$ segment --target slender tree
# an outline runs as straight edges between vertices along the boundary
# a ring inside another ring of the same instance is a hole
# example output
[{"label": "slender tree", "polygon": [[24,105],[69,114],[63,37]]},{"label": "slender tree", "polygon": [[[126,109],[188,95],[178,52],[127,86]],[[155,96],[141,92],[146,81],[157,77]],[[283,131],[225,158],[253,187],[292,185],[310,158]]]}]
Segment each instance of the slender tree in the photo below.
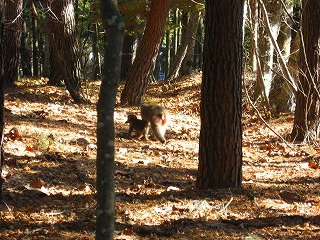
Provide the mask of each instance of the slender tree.
[{"label": "slender tree", "polygon": [[26,10],[23,13],[23,18],[24,20],[22,25],[21,46],[21,51],[20,49],[21,55],[21,63],[22,75],[26,77],[28,77],[32,76],[31,57],[31,48],[29,44],[30,33],[29,33],[27,28],[27,24],[31,22],[30,19],[30,12]]},{"label": "slender tree", "polygon": [[159,49],[164,32],[170,6],[170,0],[152,0],[151,3],[150,10],[143,38],[127,80],[124,88],[121,94],[121,105],[137,105],[141,103],[141,100],[144,96],[147,87],[150,80],[151,75],[154,68]]},{"label": "slender tree", "polygon": [[101,8],[103,24],[107,33],[106,38],[103,69],[102,74],[102,79],[97,107],[97,159],[96,163],[97,175],[96,179],[97,195],[96,240],[106,240],[113,239],[114,225],[114,215],[115,211],[114,206],[114,123],[114,111],[117,92],[120,76],[122,48],[124,33],[124,22],[118,10],[116,1],[110,0],[101,0]]},{"label": "slender tree", "polygon": [[197,185],[198,189],[217,188],[241,187],[242,181],[242,131],[241,122],[242,112],[241,108],[242,54],[243,20],[243,14],[244,0],[232,1],[234,0],[227,0],[225,1],[206,1],[205,25],[204,60],[203,75],[201,91],[201,124],[199,148],[199,164],[197,176]]},{"label": "slender tree", "polygon": [[319,87],[320,79],[320,0],[303,0],[302,3],[301,35],[300,54],[300,58],[299,89],[297,96],[294,124],[291,135],[292,139],[299,141],[308,141],[312,143],[316,142],[320,132],[320,91]]}]

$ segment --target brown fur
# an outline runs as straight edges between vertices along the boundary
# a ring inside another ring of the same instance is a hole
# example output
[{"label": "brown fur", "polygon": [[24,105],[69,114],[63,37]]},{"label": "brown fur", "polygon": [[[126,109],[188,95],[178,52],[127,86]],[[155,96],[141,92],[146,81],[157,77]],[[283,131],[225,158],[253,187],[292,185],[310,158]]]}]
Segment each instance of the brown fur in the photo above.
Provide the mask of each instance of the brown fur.
[{"label": "brown fur", "polygon": [[149,123],[150,123],[153,133],[158,140],[163,143],[165,143],[166,139],[165,138],[165,134],[167,127],[167,126],[169,119],[169,114],[167,110],[163,107],[150,100],[144,100],[141,105],[141,115],[142,119],[148,123],[148,124],[145,131],[145,135],[146,139],[148,139],[147,137],[149,129]]},{"label": "brown fur", "polygon": [[127,136],[129,138],[130,138],[133,131],[133,129],[140,140],[145,134],[145,131],[147,126],[147,122],[143,120],[137,118],[135,115],[131,114],[129,114],[126,123],[128,123],[130,124],[129,129]]}]

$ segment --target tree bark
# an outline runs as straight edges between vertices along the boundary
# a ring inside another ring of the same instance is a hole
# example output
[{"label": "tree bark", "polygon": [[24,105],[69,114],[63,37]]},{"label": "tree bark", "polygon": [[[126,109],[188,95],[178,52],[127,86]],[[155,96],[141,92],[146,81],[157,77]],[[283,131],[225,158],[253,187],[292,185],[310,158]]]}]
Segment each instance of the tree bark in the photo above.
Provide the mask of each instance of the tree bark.
[{"label": "tree bark", "polygon": [[[282,112],[283,113],[292,113],[294,110],[295,102],[295,98],[294,93],[290,85],[286,79],[283,75],[281,69],[281,64],[278,57],[277,59],[278,63],[274,68],[277,73],[274,77],[272,82],[269,96],[271,109],[278,115]],[[291,38],[291,31],[293,24],[290,17],[293,13],[293,5],[290,0],[285,2],[287,11],[282,12],[280,30],[277,41],[279,48],[281,51],[285,64],[287,64],[289,59],[290,54]],[[290,14],[290,16],[287,15]]]},{"label": "tree bark", "polygon": [[199,150],[199,164],[197,176],[197,188],[201,189],[218,188],[241,187],[242,181],[242,133],[241,118],[242,114],[241,105],[242,59],[243,15],[244,0],[239,1],[228,0],[224,1],[206,1],[205,25],[204,62],[203,76],[201,90],[201,109],[200,113],[201,123]]},{"label": "tree bark", "polygon": [[96,164],[97,174],[96,178],[97,198],[96,240],[110,240],[114,238],[114,214],[115,214],[114,180],[114,111],[120,75],[120,70],[123,40],[124,34],[124,22],[118,10],[116,1],[108,0],[101,0],[101,6],[102,18],[104,27],[107,31],[105,46],[104,61],[100,91],[97,107],[97,159]]},{"label": "tree bark", "polygon": [[192,11],[187,15],[189,15],[188,20],[186,23],[188,25],[184,26],[184,31],[182,31],[182,40],[174,59],[172,64],[171,64],[169,73],[168,77],[168,81],[178,77],[180,71],[181,67],[185,74],[190,74],[190,70],[192,67],[192,60],[195,40],[195,36],[200,16],[199,13],[200,12]]},{"label": "tree bark", "polygon": [[127,79],[129,73],[131,68],[132,68],[132,65],[134,57],[135,47],[137,39],[133,36],[126,34],[124,38],[123,51],[122,61],[121,68],[121,79]]},{"label": "tree bark", "polygon": [[152,0],[149,14],[143,38],[127,80],[124,89],[121,94],[121,105],[139,105],[141,101],[145,94],[152,72],[154,68],[159,49],[164,32],[170,6],[170,0]]},{"label": "tree bark", "polygon": [[10,0],[4,0],[4,9],[5,7],[4,15],[5,21],[4,25],[3,42],[3,48],[4,74],[3,78],[5,86],[13,86],[14,82],[18,80],[18,71],[20,51],[21,39],[22,22],[21,18],[22,10],[22,5],[23,1],[21,0],[14,1]]},{"label": "tree bark", "polygon": [[299,90],[297,94],[297,100],[295,112],[294,126],[291,135],[292,139],[298,141],[307,141],[311,143],[315,143],[319,135],[320,129],[320,96],[319,92],[320,74],[320,5],[320,0],[303,0],[302,2],[303,6],[302,11],[301,30],[300,59],[299,86]]},{"label": "tree bark", "polygon": [[201,17],[200,12],[191,12],[191,13],[188,24],[188,34],[191,34],[185,36],[188,43],[188,48],[185,56],[182,63],[181,70],[181,72],[180,70],[182,76],[186,75],[190,75],[192,73],[194,56],[195,43],[197,30],[199,25],[200,15]]},{"label": "tree bark", "polygon": [[[55,59],[55,63],[56,63],[59,70],[63,77],[66,87],[68,90],[72,98],[76,103],[80,103],[84,102],[83,98],[80,93],[81,87],[80,89],[80,85],[79,78],[74,75],[77,71],[75,67],[71,54],[69,59],[67,55],[64,59],[62,54],[58,48],[55,36],[46,26],[41,20],[37,13],[33,0],[29,0],[31,4],[34,15],[34,16],[39,24],[40,24],[42,28],[46,33],[48,37],[48,40],[52,49],[52,53]],[[69,15],[72,8],[65,11],[69,12],[68,13]],[[74,68],[71,67],[73,66]]]},{"label": "tree bark", "polygon": [[33,61],[33,76],[39,76],[39,61],[38,45],[38,38],[37,23],[34,16],[32,15],[32,45],[33,57],[32,55]]},{"label": "tree bark", "polygon": [[[263,79],[260,79],[257,83],[255,87],[255,100],[265,91],[265,97],[269,98],[270,87],[271,89],[271,83],[273,75],[272,68],[273,70],[273,62],[274,46],[272,42],[270,34],[268,32],[268,26],[264,25],[259,27],[260,31],[259,32],[258,51],[261,67]],[[268,16],[270,27],[270,32],[275,40],[279,34],[280,26],[280,21],[281,5],[280,1],[276,0],[270,0],[263,3],[268,12]],[[269,99],[264,99],[267,101]]]},{"label": "tree bark", "polygon": [[32,76],[31,57],[31,49],[29,45],[29,34],[27,30],[27,24],[29,21],[30,17],[29,13],[25,14],[24,12],[23,17],[25,20],[22,25],[23,26],[22,30],[21,39],[21,51],[20,49],[21,55],[21,64],[22,74],[24,77],[28,77]]},{"label": "tree bark", "polygon": [[[65,67],[68,72],[69,78],[68,80],[76,92],[80,92],[80,63],[78,55],[78,48],[75,36],[76,24],[75,26],[74,9],[73,0],[69,0],[65,1],[49,1],[49,7],[52,12],[49,12],[48,19],[48,26],[52,33],[53,33],[55,42],[62,55],[64,62]],[[56,63],[57,59],[56,60],[52,51],[56,51],[51,48],[51,64],[49,80],[48,84],[54,85],[58,84],[60,81],[65,80],[63,75],[60,71],[60,69],[56,67],[58,63]]]},{"label": "tree bark", "polygon": [[2,193],[4,180],[2,172],[4,161],[3,139],[4,131],[4,91],[3,72],[3,60],[2,56],[3,50],[2,52],[3,45],[2,47],[3,33],[3,19],[4,1],[0,0],[0,199],[2,199]]}]

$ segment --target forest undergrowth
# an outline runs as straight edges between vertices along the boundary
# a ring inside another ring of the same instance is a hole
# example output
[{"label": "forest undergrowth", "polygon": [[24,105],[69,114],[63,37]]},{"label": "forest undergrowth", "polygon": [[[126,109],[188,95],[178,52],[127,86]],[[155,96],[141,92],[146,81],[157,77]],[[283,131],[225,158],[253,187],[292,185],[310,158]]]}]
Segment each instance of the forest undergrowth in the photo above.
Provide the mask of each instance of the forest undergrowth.
[{"label": "forest undergrowth", "polygon": [[[169,110],[171,117],[171,122],[166,136],[168,141],[164,144],[151,140],[126,139],[126,134],[129,126],[125,122],[129,112],[140,116],[139,107],[120,107],[118,98],[114,117],[116,131],[115,158],[116,211],[115,220],[115,239],[318,239],[320,235],[320,147],[303,144],[294,144],[288,140],[289,145],[283,142],[263,124],[250,105],[244,101],[243,106],[243,189],[233,189],[200,191],[195,188],[198,159],[198,147],[200,124],[200,94],[201,74],[196,74],[173,81],[169,84],[152,84],[148,90],[147,95]],[[99,82],[88,82],[86,91],[91,97],[92,104],[73,104],[65,88],[48,86],[45,79],[24,79],[5,93],[5,130],[4,145],[5,155],[4,176],[6,180],[4,187],[3,200],[0,205],[0,239],[94,239],[95,229],[95,215],[96,105],[99,88]],[[286,139],[292,128],[293,115],[281,115],[280,118],[268,120],[268,124],[278,133]]]}]

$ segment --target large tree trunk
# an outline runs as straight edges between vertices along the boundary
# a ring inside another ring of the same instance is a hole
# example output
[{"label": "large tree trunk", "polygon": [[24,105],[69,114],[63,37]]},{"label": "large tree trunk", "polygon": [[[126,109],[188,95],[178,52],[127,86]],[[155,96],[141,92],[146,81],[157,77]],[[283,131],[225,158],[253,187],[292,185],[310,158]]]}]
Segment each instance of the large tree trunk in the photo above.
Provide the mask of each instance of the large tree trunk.
[{"label": "large tree trunk", "polygon": [[145,94],[152,73],[154,69],[155,63],[163,35],[170,6],[170,0],[152,0],[149,14],[143,38],[127,80],[123,91],[121,94],[121,105],[139,105],[141,101]]},{"label": "large tree trunk", "polygon": [[197,176],[197,187],[201,189],[214,188],[218,188],[241,187],[242,181],[242,132],[241,119],[242,115],[241,104],[242,98],[241,94],[242,68],[242,62],[243,14],[244,0],[235,1],[231,0],[224,1],[206,1],[205,28],[204,65],[201,92],[201,125],[199,149],[199,164]]},{"label": "large tree trunk", "polygon": [[13,86],[14,82],[18,80],[18,74],[19,58],[21,39],[22,22],[21,18],[22,6],[23,1],[21,0],[14,1],[10,0],[5,0],[4,2],[5,6],[4,17],[5,18],[3,38],[3,49],[4,73],[3,80],[5,85],[9,86]]},{"label": "large tree trunk", "polygon": [[99,98],[97,106],[97,157],[96,166],[97,172],[96,181],[97,195],[96,228],[96,240],[114,239],[114,213],[115,213],[114,181],[114,111],[120,75],[120,70],[124,29],[124,22],[118,10],[116,1],[108,0],[101,0],[101,8],[103,24],[108,33],[106,39],[102,77]]},{"label": "large tree trunk", "polygon": [[301,25],[302,31],[300,50],[300,65],[301,63],[300,71],[299,84],[301,90],[297,93],[297,99],[294,124],[291,136],[293,140],[299,141],[303,141],[305,140],[314,143],[319,135],[320,119],[320,97],[319,93],[320,73],[320,27],[320,0],[303,0],[303,4]]}]

